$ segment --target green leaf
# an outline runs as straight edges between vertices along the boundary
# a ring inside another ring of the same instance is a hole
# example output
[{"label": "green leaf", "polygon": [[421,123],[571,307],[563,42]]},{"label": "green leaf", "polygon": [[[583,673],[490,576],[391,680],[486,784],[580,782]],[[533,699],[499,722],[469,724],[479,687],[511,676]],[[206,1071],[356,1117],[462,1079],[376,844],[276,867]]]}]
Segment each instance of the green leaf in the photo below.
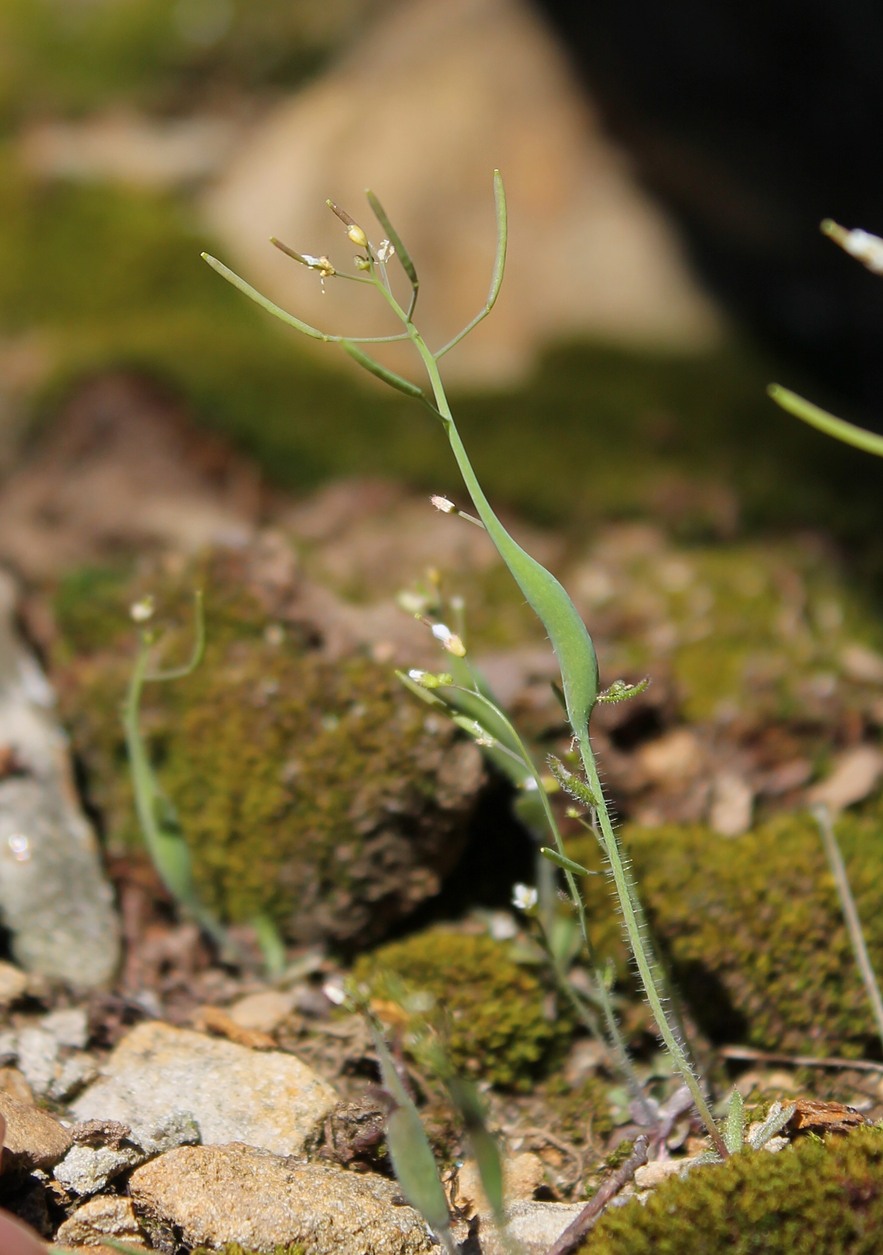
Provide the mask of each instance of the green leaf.
[{"label": "green leaf", "polygon": [[419,285],[419,281],[414,264],[407,250],[376,195],[370,190],[366,190],[366,195],[370,206],[388,239],[395,249],[396,255],[412,286],[412,299],[408,313],[408,319],[412,316],[416,302]]},{"label": "green leaf", "polygon": [[578,863],[561,854],[554,849],[545,846],[540,848],[541,855],[562,869],[570,872],[574,875],[583,876],[594,875],[599,873],[587,869]]},{"label": "green leaf", "polygon": [[418,1210],[432,1230],[450,1250],[450,1217],[447,1201],[434,1159],[432,1149],[415,1106],[400,1078],[391,1055],[376,1025],[372,1021],[371,1030],[380,1066],[383,1086],[396,1105],[387,1125],[387,1142],[396,1178],[407,1201]]},{"label": "green leaf", "polygon": [[729,1153],[735,1154],[741,1151],[743,1145],[745,1122],[744,1103],[741,1094],[738,1089],[734,1088],[728,1105],[726,1123],[723,1133],[724,1140]]},{"label": "green leaf", "polygon": [[828,435],[844,443],[877,456],[883,457],[883,436],[866,430],[834,416],[791,391],[777,384],[770,384],[767,390],[768,394],[781,408]]},{"label": "green leaf", "polygon": [[423,389],[416,384],[392,371],[366,354],[351,340],[345,339],[341,341],[345,351],[364,369],[388,385],[410,397],[423,400],[427,399]]}]

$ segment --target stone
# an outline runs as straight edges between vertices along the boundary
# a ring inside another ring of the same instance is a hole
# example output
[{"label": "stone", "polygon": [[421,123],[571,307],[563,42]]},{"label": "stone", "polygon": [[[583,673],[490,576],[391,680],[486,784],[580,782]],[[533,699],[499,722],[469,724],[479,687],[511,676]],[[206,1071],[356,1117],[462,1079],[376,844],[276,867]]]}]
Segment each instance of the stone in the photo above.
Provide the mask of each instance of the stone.
[{"label": "stone", "polygon": [[0,1008],[8,1007],[17,1001],[27,991],[28,981],[27,975],[17,967],[7,962],[0,961]]},{"label": "stone", "polygon": [[515,1243],[523,1255],[545,1255],[567,1228],[583,1211],[585,1203],[570,1204],[544,1201],[522,1200],[507,1207],[507,1224],[508,1244],[500,1235],[489,1220],[483,1219],[480,1230],[482,1255],[508,1255]]},{"label": "stone", "polygon": [[827,778],[807,791],[807,799],[810,804],[823,805],[835,814],[849,806],[866,798],[874,791],[883,773],[883,754],[876,746],[858,744],[835,756],[831,772]]},{"label": "stone", "polygon": [[10,575],[0,571],[0,743],[8,762],[0,777],[0,918],[12,937],[12,954],[23,969],[85,989],[107,984],[115,972],[120,956],[118,928],[110,886],[101,869],[96,838],[78,802],[65,737],[53,714],[54,694],[37,662],[18,637],[15,627],[17,589]]},{"label": "stone", "polygon": [[[697,348],[714,341],[721,328],[716,312],[695,283],[663,215],[645,198],[574,85],[563,56],[528,6],[505,0],[416,0],[391,6],[324,74],[256,120],[222,175],[204,198],[204,212],[223,245],[222,260],[300,317],[332,330],[347,324],[384,332],[376,302],[349,283],[324,282],[267,246],[267,236],[275,235],[300,252],[328,255],[348,271],[354,250],[324,204],[331,195],[362,224],[377,245],[381,237],[362,195],[366,185],[375,189],[411,253],[429,300],[420,320],[426,338],[444,343],[485,301],[496,242],[491,180],[494,164],[505,174],[510,207],[510,245],[505,287],[492,317],[445,361],[448,378],[492,381],[528,370],[534,350],[554,337],[592,331],[603,339]],[[391,344],[388,360],[395,370],[413,369],[413,358]],[[487,48],[493,47],[494,72],[487,73]]]},{"label": "stone", "polygon": [[138,1210],[172,1224],[189,1246],[221,1247],[225,1242],[238,1242],[248,1249],[273,1250],[275,1246],[301,1241],[312,1255],[425,1255],[436,1249],[422,1219],[412,1207],[397,1204],[400,1197],[397,1183],[372,1174],[360,1174],[318,1164],[298,1164],[244,1144],[179,1148],[135,1170],[129,1181],[129,1193]]},{"label": "stone", "polygon": [[90,1121],[71,1130],[75,1143],[54,1169],[53,1176],[65,1189],[79,1197],[88,1197],[101,1191],[116,1177],[151,1158],[183,1144],[199,1142],[199,1130],[193,1118],[181,1112],[173,1112],[150,1131],[135,1136],[125,1125],[110,1121]]},{"label": "stone", "polygon": [[87,1246],[91,1254],[97,1242],[106,1237],[142,1248],[144,1236],[136,1217],[131,1199],[117,1195],[102,1195],[87,1200],[62,1223],[56,1234],[57,1245]]},{"label": "stone", "polygon": [[250,994],[245,996],[228,1008],[230,1017],[236,1024],[245,1029],[271,1034],[285,1021],[295,1007],[296,996],[293,992],[269,989]]},{"label": "stone", "polygon": [[71,1134],[52,1116],[36,1107],[21,1103],[6,1093],[0,1091],[0,1115],[5,1123],[5,1137],[3,1141],[2,1166],[5,1172],[31,1172],[37,1170],[48,1171],[62,1159],[71,1144]]},{"label": "stone", "polygon": [[107,1061],[100,1077],[71,1106],[75,1119],[115,1119],[129,1125],[136,1137],[173,1112],[188,1112],[197,1122],[202,1141],[208,1145],[240,1140],[280,1154],[299,1154],[338,1099],[333,1089],[293,1055],[277,1051],[253,1051],[239,1045],[161,1023],[148,1023],[137,1026],[120,1042]]}]

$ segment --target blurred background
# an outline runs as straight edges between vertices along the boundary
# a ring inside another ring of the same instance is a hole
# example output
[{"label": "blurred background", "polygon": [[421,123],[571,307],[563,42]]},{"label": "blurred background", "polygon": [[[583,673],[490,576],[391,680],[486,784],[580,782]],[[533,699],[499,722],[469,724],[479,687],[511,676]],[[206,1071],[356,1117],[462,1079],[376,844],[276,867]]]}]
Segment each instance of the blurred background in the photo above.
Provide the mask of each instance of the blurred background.
[{"label": "blurred background", "polygon": [[[453,481],[432,427],[417,410],[359,377],[331,347],[305,343],[258,311],[200,262],[200,249],[214,253],[287,308],[328,329],[370,333],[386,329],[351,284],[325,283],[270,247],[269,235],[348,267],[353,249],[323,203],[329,196],[361,218],[366,185],[378,192],[421,271],[421,323],[431,343],[447,340],[483,303],[495,247],[491,171],[501,168],[509,194],[511,233],[507,278],[495,314],[445,361],[471,444],[492,494],[539,520],[583,527],[600,518],[651,514],[685,537],[713,537],[778,526],[824,526],[868,558],[879,528],[879,467],[786,419],[763,395],[773,377],[871,426],[880,412],[883,285],[819,235],[820,217],[883,231],[875,132],[879,110],[883,15],[866,2],[830,8],[777,0],[754,18],[735,3],[656,5],[546,0],[114,0],[0,0],[0,446],[2,554],[27,574],[30,560],[12,536],[28,509],[64,530],[63,492],[76,493],[77,463],[127,409],[149,415],[172,410],[222,460],[217,443],[252,456],[271,486],[304,491],[342,474],[384,474],[442,490]],[[81,435],[55,448],[52,505],[31,485],[24,501],[12,488],[50,433],[73,421]]]}]

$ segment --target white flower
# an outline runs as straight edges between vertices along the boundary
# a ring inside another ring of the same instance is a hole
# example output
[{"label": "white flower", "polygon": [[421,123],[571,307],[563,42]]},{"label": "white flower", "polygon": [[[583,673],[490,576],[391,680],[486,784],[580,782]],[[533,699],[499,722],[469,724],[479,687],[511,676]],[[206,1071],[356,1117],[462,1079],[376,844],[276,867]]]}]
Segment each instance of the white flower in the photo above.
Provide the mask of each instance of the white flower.
[{"label": "white flower", "polygon": [[380,262],[385,264],[389,260],[395,255],[395,249],[388,239],[383,239],[377,250],[377,256]]},{"label": "white flower", "polygon": [[515,908],[523,912],[528,913],[536,907],[538,900],[538,895],[537,890],[522,883],[517,883],[513,886],[512,897],[512,903]]},{"label": "white flower", "polygon": [[334,1005],[339,1006],[344,1005],[347,999],[347,995],[339,983],[329,980],[322,986],[322,991],[326,998]]},{"label": "white flower", "polygon": [[883,274],[883,239],[861,229],[856,229],[847,232],[841,243],[845,251],[863,263],[868,269],[877,274]]},{"label": "white flower", "polygon": [[433,506],[439,511],[443,513],[449,514],[456,511],[456,507],[454,503],[443,496],[437,495],[433,495],[430,499]]},{"label": "white flower", "polygon": [[303,260],[309,267],[318,271],[323,278],[332,276],[336,274],[335,268],[328,257],[324,255],[320,256],[315,256],[307,254],[302,254]]},{"label": "white flower", "polygon": [[130,616],[135,623],[144,623],[150,620],[154,613],[154,601],[151,596],[147,596],[130,605]]}]

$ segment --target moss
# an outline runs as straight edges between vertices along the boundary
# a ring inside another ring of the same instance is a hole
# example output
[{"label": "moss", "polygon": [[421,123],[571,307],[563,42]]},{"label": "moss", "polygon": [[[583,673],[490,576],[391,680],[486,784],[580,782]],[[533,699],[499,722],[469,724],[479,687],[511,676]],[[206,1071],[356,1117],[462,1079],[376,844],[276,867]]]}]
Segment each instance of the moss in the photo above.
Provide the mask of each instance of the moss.
[{"label": "moss", "polygon": [[[5,0],[0,13],[0,40],[5,51],[0,82],[0,118],[13,123],[32,113],[76,113],[122,103],[157,108],[210,103],[218,91],[297,83],[315,68],[352,25],[353,0],[334,0],[318,14],[308,0],[263,0],[262,4],[234,3],[226,10],[202,5],[182,5],[176,0],[96,0],[72,6],[63,0]],[[223,21],[212,20],[214,11]]]},{"label": "moss", "polygon": [[701,1250],[704,1255],[794,1255],[799,1252],[812,1252],[816,1255],[871,1255],[879,1249],[883,1220],[883,1133],[874,1127],[824,1141],[808,1137],[775,1154],[764,1151],[739,1153],[724,1164],[695,1168],[683,1177],[669,1178],[656,1189],[645,1204],[635,1201],[608,1209],[579,1250],[585,1255],[675,1255]]},{"label": "moss", "polygon": [[755,723],[797,719],[825,724],[823,740],[829,744],[832,677],[838,678],[836,703],[845,708],[867,708],[867,686],[845,673],[844,659],[857,643],[876,651],[883,649],[883,618],[869,593],[850,586],[844,561],[821,540],[805,537],[699,545],[667,544],[658,533],[626,528],[610,530],[589,560],[600,565],[615,592],[588,617],[601,620],[603,634],[628,670],[672,678],[684,721],[692,722],[737,716]]},{"label": "moss", "polygon": [[[156,622],[164,622],[163,600],[180,626],[170,633],[165,661],[187,657],[192,629],[191,590],[196,581],[205,587],[209,636],[204,663],[186,680],[146,687],[143,723],[161,785],[175,807],[192,854],[197,888],[205,905],[224,920],[241,922],[268,913],[291,940],[333,939],[345,944],[383,936],[391,925],[434,892],[466,842],[469,815],[483,778],[477,749],[457,737],[451,725],[411,699],[388,668],[358,655],[334,662],[314,648],[308,622],[279,622],[261,596],[259,575],[248,588],[245,551],[220,552],[189,571],[167,579]],[[124,614],[108,647],[91,655],[59,649],[58,684],[74,743],[112,843],[139,842],[118,715],[134,656],[134,633]],[[99,604],[94,620],[73,616],[81,642],[109,627],[112,619]],[[145,589],[141,580],[122,599],[125,606]]]},{"label": "moss", "polygon": [[606,1141],[615,1128],[608,1095],[608,1085],[597,1075],[588,1075],[575,1086],[569,1086],[561,1076],[553,1076],[545,1084],[542,1091],[547,1101],[548,1122],[557,1134],[570,1142],[580,1144],[588,1142]]},{"label": "moss", "polygon": [[514,961],[507,946],[486,936],[467,935],[436,928],[399,942],[391,943],[358,960],[351,975],[356,982],[367,987],[372,999],[395,1004],[404,1009],[408,1033],[417,1045],[427,1023],[441,1031],[448,1059],[454,1070],[504,1089],[528,1090],[572,1035],[572,1023],[566,1014],[558,1014],[553,1022],[546,1015],[546,993],[535,973]]},{"label": "moss", "polygon": [[[653,518],[665,522],[683,539],[698,540],[797,524],[823,528],[867,553],[876,544],[879,479],[877,468],[783,416],[765,396],[765,385],[776,370],[742,345],[732,342],[718,352],[697,356],[632,351],[584,341],[552,347],[529,380],[515,389],[458,398],[456,409],[467,445],[495,498],[528,507],[533,516],[551,522],[570,520],[587,528],[609,518]],[[806,380],[810,396],[819,390]]]},{"label": "moss", "polygon": [[[803,1055],[879,1056],[880,1047],[844,925],[837,896],[814,823],[806,816],[782,816],[741,837],[725,840],[702,826],[623,829],[623,841],[632,859],[639,892],[676,987],[698,1025],[715,1040],[744,1042],[759,1048]],[[883,865],[880,818],[872,813],[863,818],[843,816],[836,828],[874,965],[883,968],[883,929],[878,908]],[[592,931],[602,952],[615,955],[623,978],[628,970],[623,944],[616,931],[608,885],[602,876],[584,881]],[[573,843],[574,856],[597,867],[598,855],[589,841]]]}]

